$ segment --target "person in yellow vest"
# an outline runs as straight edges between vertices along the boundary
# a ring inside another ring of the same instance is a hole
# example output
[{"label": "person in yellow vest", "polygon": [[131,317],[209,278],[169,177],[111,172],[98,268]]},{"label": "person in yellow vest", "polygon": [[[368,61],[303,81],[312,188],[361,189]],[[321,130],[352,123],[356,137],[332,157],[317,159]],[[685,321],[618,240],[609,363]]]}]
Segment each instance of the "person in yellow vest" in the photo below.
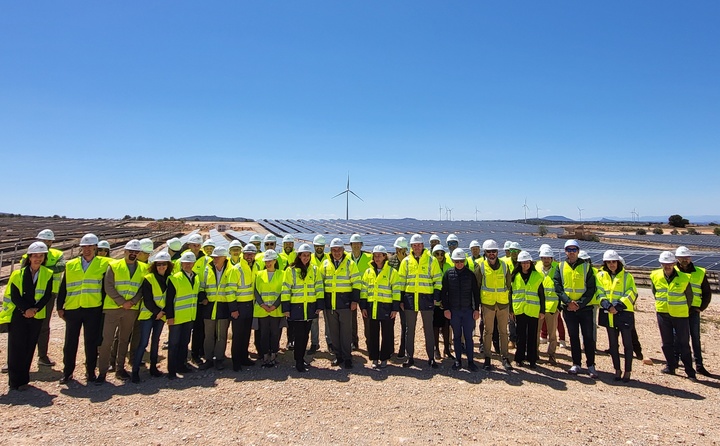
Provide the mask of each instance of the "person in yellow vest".
[{"label": "person in yellow vest", "polygon": [[254,287],[255,275],[261,271],[255,268],[256,248],[254,244],[248,244],[243,247],[243,257],[235,267],[238,272],[238,289],[235,301],[228,302],[232,327],[232,335],[231,356],[234,371],[240,371],[243,365],[251,366],[256,363],[249,358],[248,346],[250,342],[254,308]]},{"label": "person in yellow vest", "polygon": [[576,375],[581,371],[582,353],[580,338],[580,332],[582,331],[585,354],[590,377],[596,380],[599,376],[595,368],[595,343],[593,333],[595,322],[591,303],[596,293],[596,279],[591,265],[579,258],[580,247],[576,240],[570,239],[563,244],[567,260],[560,262],[553,278],[556,292],[560,301],[564,307],[563,313],[570,339],[573,364],[568,371],[569,374]]},{"label": "person in yellow vest", "polygon": [[440,299],[440,292],[442,284],[442,273],[438,263],[424,246],[424,240],[420,234],[414,234],[410,240],[411,254],[404,258],[400,266],[399,277],[403,293],[402,297],[401,308],[405,313],[407,327],[406,336],[406,346],[408,357],[402,366],[406,368],[414,366],[415,336],[418,313],[422,319],[428,365],[433,368],[439,368],[434,358],[434,348],[433,318],[435,302]]},{"label": "person in yellow vest", "polygon": [[387,367],[387,361],[394,351],[394,328],[396,315],[400,309],[401,290],[397,271],[388,264],[388,256],[386,248],[380,244],[373,248],[373,260],[363,274],[361,282],[360,304],[362,317],[367,321],[367,328],[366,332],[368,355],[374,369],[382,369]]},{"label": "person in yellow vest", "polygon": [[[199,302],[195,307],[196,315],[192,320],[193,324],[191,334],[191,357],[193,362],[198,366],[204,363],[202,359],[205,355],[204,348],[204,321],[202,315],[202,308],[204,308],[203,302]],[[201,277],[210,258],[207,256],[202,248],[203,242],[202,235],[195,233],[188,238],[187,245],[188,249],[184,252],[192,252],[196,260],[193,268],[193,272]],[[176,265],[176,269],[179,269],[180,265]]]},{"label": "person in yellow vest", "polygon": [[443,276],[441,293],[444,312],[444,316],[452,325],[455,338],[455,351],[456,357],[452,369],[459,370],[462,366],[463,340],[468,370],[475,372],[478,368],[474,361],[473,353],[474,347],[472,335],[476,320],[480,318],[480,292],[474,272],[467,267],[467,261],[465,253],[462,249],[458,248],[452,252],[451,257],[454,267],[447,270]]},{"label": "person in yellow vest", "polygon": [[160,337],[165,323],[165,296],[169,277],[173,272],[174,265],[168,252],[162,251],[155,256],[141,285],[142,299],[139,316],[140,325],[137,337],[138,341],[132,365],[131,382],[140,383],[139,370],[145,350],[150,343],[150,375],[154,377],[162,377],[163,373],[157,368]]},{"label": "person in yellow vest", "polygon": [[661,371],[666,374],[675,374],[678,364],[675,349],[679,347],[681,359],[688,377],[692,380],[696,380],[696,372],[693,367],[689,341],[690,334],[689,321],[689,313],[693,298],[693,293],[689,275],[678,271],[675,267],[677,261],[675,255],[669,251],[663,251],[659,257],[660,269],[653,270],[650,275],[652,290],[655,300],[658,325],[661,337],[662,350],[666,360],[666,365]]},{"label": "person in yellow vest", "polygon": [[501,257],[499,257],[499,260],[507,263],[510,259],[510,248],[513,242],[509,240],[505,240],[503,247],[504,255]]},{"label": "person in yellow vest", "polygon": [[228,253],[229,255],[228,260],[231,266],[236,267],[240,263],[242,256],[242,243],[238,240],[234,240],[229,243],[228,248]]},{"label": "person in yellow vest", "polygon": [[302,373],[309,371],[309,364],[304,360],[312,322],[324,308],[324,297],[322,275],[317,267],[311,262],[312,248],[307,244],[302,244],[298,249],[298,256],[293,264],[285,270],[281,298],[282,310],[295,337],[294,356],[297,370]]},{"label": "person in yellow vest", "polygon": [[264,255],[265,268],[255,274],[254,286],[254,304],[253,315],[258,321],[258,329],[255,336],[259,335],[258,354],[263,360],[262,367],[268,368],[277,366],[277,356],[279,349],[281,322],[283,318],[281,303],[281,295],[284,278],[284,272],[276,268],[278,261],[278,254],[273,250],[267,250]]},{"label": "person in yellow vest", "polygon": [[441,240],[439,236],[436,234],[432,234],[429,238],[429,249],[431,250],[436,246],[441,244]]},{"label": "person in yellow vest", "polygon": [[[597,272],[597,281],[600,292],[600,308],[598,322],[600,326],[604,326],[607,330],[610,354],[615,371],[614,381],[629,382],[631,377],[633,356],[632,329],[634,325],[634,307],[637,296],[637,289],[632,275],[624,269],[619,254],[614,250],[607,250],[603,255],[603,267]],[[624,348],[624,374],[620,363],[619,340],[621,335]]]},{"label": "person in yellow vest", "polygon": [[[154,250],[154,244],[152,240],[148,238],[139,239],[141,249],[137,257],[137,261],[145,264],[147,269],[150,266],[148,265],[150,256]],[[131,365],[134,363],[134,356],[139,344],[140,324],[139,319],[136,319],[132,332],[130,340],[130,347],[128,351],[128,359]],[[111,364],[115,364],[116,360],[117,346],[118,344],[117,331],[111,352]],[[142,366],[145,367],[145,364],[141,361]],[[142,351],[143,355],[146,351]]]},{"label": "person in yellow vest", "polygon": [[181,255],[180,261],[181,269],[169,276],[166,291],[165,313],[169,329],[167,366],[168,370],[168,379],[174,380],[178,377],[178,373],[183,374],[190,373],[194,371],[187,363],[188,346],[193,328],[193,323],[197,313],[198,297],[200,286],[200,279],[194,270],[197,260],[193,252],[187,251]]},{"label": "person in yellow vest", "polygon": [[[709,305],[711,301],[712,293],[706,274],[706,269],[693,265],[691,252],[686,246],[681,246],[676,249],[675,255],[677,260],[676,268],[681,272],[689,275],[693,297],[690,308],[689,315],[689,321],[691,348],[695,363],[696,371],[702,375],[710,377],[713,376],[703,365],[700,324],[700,315]],[[676,357],[678,356],[680,349],[676,348]]]},{"label": "person in yellow vest", "polygon": [[290,234],[286,234],[282,240],[283,248],[279,255],[277,269],[279,270],[283,270],[293,263],[294,263],[297,253],[294,246],[295,242],[295,237]]},{"label": "person in yellow vest", "polygon": [[333,238],[330,244],[331,251],[330,258],[323,261],[319,269],[323,280],[324,296],[325,300],[324,307],[324,316],[335,358],[332,362],[333,367],[343,365],[346,369],[353,368],[352,353],[352,310],[356,309],[359,302],[361,284],[357,266],[351,259],[350,254],[345,252],[344,245],[340,238]]},{"label": "person in yellow vest", "polygon": [[[166,241],[167,247],[167,251],[170,256],[174,264],[180,257],[182,253],[182,243],[180,239],[176,237],[174,237]],[[174,269],[179,268],[179,264],[176,268],[175,266]]]},{"label": "person in yellow vest", "polygon": [[545,316],[545,296],[543,282],[545,277],[534,268],[532,257],[528,251],[521,251],[517,257],[518,264],[511,276],[511,302],[517,329],[517,349],[515,355],[515,362],[518,367],[524,367],[526,357],[532,370],[536,367],[538,356],[538,324]]},{"label": "person in yellow vest", "polygon": [[[405,237],[400,236],[395,241],[393,245],[395,251],[395,255],[389,255],[388,262],[387,262],[394,270],[398,271],[403,260],[408,254],[408,243]],[[401,359],[406,357],[406,347],[405,342],[407,329],[405,315],[404,311],[399,311],[399,316],[401,328],[399,347],[397,354],[397,358]]]},{"label": "person in yellow vest", "polygon": [[[441,360],[443,357],[440,352],[440,334],[442,333],[444,344],[444,356],[455,359],[451,352],[450,345],[452,342],[450,334],[450,321],[445,317],[443,305],[441,301],[436,301],[433,311],[433,329],[435,344],[435,348],[434,352],[436,360]],[[453,268],[454,264],[450,258],[446,254],[445,248],[441,244],[437,244],[432,249],[432,255],[438,262],[442,274],[444,275],[447,270]]]},{"label": "person in yellow vest", "polygon": [[[351,235],[350,240],[351,254],[351,258],[356,264],[358,268],[358,273],[361,279],[366,270],[369,268],[372,260],[372,254],[362,251],[363,246],[364,244],[361,235],[356,233]],[[352,349],[355,350],[359,347],[358,324],[358,311],[353,309],[352,330]],[[367,329],[367,320],[360,315],[364,325],[364,330]]]},{"label": "person in yellow vest", "polygon": [[44,266],[47,260],[48,248],[44,243],[39,241],[31,244],[27,251],[27,256],[22,262],[20,269],[12,272],[5,292],[9,295],[12,306],[4,303],[0,319],[9,318],[8,345],[8,382],[10,390],[27,390],[30,380],[30,369],[44,320],[48,312],[46,306],[52,297],[53,277],[53,270]]},{"label": "person in yellow vest", "polygon": [[[544,326],[547,334],[545,341],[548,345],[547,353],[548,355],[548,362],[552,365],[556,365],[557,361],[555,355],[558,344],[557,329],[560,312],[558,310],[559,304],[559,300],[554,288],[554,284],[553,280],[558,264],[554,259],[554,253],[550,245],[540,248],[539,255],[540,259],[535,265],[535,269],[544,276],[543,286],[545,298],[545,315],[541,322],[538,323],[538,337],[541,336],[542,328]],[[541,337],[539,343],[543,343]]]},{"label": "person in yellow vest", "polygon": [[261,252],[262,237],[258,234],[252,234],[250,238],[249,239],[249,243],[255,246],[256,250],[257,253]]},{"label": "person in yellow vest", "polygon": [[[517,265],[517,257],[522,249],[519,242],[507,241],[505,244],[505,252],[506,254],[501,260],[506,263],[511,274],[513,273]],[[515,320],[512,318],[508,318],[508,349],[511,350],[516,348],[517,337]],[[497,346],[499,337],[498,326],[496,321],[495,331],[493,333],[493,343]]]},{"label": "person in yellow vest", "polygon": [[81,239],[79,243],[81,255],[67,262],[60,289],[58,294],[57,307],[58,316],[66,322],[66,326],[63,353],[63,376],[60,380],[60,384],[67,384],[73,379],[81,328],[84,335],[84,341],[86,376],[87,382],[94,382],[97,378],[95,372],[97,362],[98,344],[102,334],[103,304],[103,279],[111,259],[95,256],[98,240],[94,234],[86,234]]},{"label": "person in yellow vest", "polygon": [[483,368],[488,371],[492,368],[491,359],[494,326],[498,326],[501,362],[506,371],[513,370],[509,360],[508,345],[508,321],[510,313],[510,291],[511,285],[510,278],[511,274],[507,263],[498,259],[499,246],[493,239],[484,240],[482,247],[485,255],[485,260],[476,264],[475,273],[480,290],[482,317],[484,322],[483,327],[483,349],[485,357]]},{"label": "person in yellow vest", "polygon": [[210,255],[212,259],[201,276],[199,300],[207,299],[208,303],[204,306],[203,313],[205,336],[204,350],[206,353],[205,362],[198,367],[203,371],[213,366],[218,370],[223,370],[227,343],[227,336],[231,318],[229,302],[237,302],[238,292],[239,273],[237,269],[232,267],[227,260],[228,250],[222,246],[217,246]]},{"label": "person in yellow vest", "polygon": [[105,240],[102,240],[98,242],[97,252],[96,255],[100,257],[111,257],[110,252],[111,254],[111,247],[109,242]]},{"label": "person in yellow vest", "polygon": [[[323,235],[317,234],[313,240],[314,253],[311,258],[311,263],[319,269],[323,261],[330,258],[329,254],[325,252],[326,239]],[[320,348],[319,341],[319,317],[312,320],[310,339],[311,343],[308,352],[311,355],[317,352]],[[334,348],[331,344],[327,322],[325,319],[325,337],[328,352],[333,352]]]},{"label": "person in yellow vest", "polygon": [[142,250],[138,240],[131,240],[125,244],[124,258],[111,261],[106,271],[103,282],[106,295],[103,304],[104,319],[102,332],[103,340],[99,350],[98,366],[99,372],[95,385],[102,385],[106,380],[106,376],[111,360],[111,350],[115,332],[118,331],[118,345],[115,372],[116,379],[127,380],[131,378],[125,369],[125,361],[134,324],[139,314],[139,304],[142,297],[141,285],[147,272],[147,265],[137,261],[138,253]]},{"label": "person in yellow vest", "polygon": [[[273,234],[269,233],[264,236],[263,241],[263,248],[265,251],[270,250],[276,251],[277,243],[277,237]],[[259,270],[265,268],[264,257],[264,251],[259,250],[259,251],[256,257],[257,264]]]},{"label": "person in yellow vest", "polygon": [[55,238],[53,231],[49,229],[44,229],[37,234],[37,240],[44,243],[48,247],[48,251],[45,266],[53,271],[53,286],[51,299],[46,306],[51,310],[46,312],[46,317],[42,319],[42,325],[37,346],[38,365],[52,367],[56,363],[50,359],[48,355],[48,350],[50,334],[50,324],[52,313],[52,309],[55,303],[62,279],[62,275],[64,271],[66,263],[61,250],[52,248]]},{"label": "person in yellow vest", "polygon": [[473,263],[473,272],[474,270],[474,265],[478,262],[482,261],[483,258],[481,250],[481,244],[476,240],[472,240],[469,246],[471,254],[470,258]]},{"label": "person in yellow vest", "polygon": [[[595,296],[591,299],[590,304],[592,306],[593,316],[593,320],[596,321],[598,320],[598,313],[600,297],[600,291],[599,286],[596,286],[596,291]],[[578,256],[581,259],[587,263],[592,269],[595,276],[597,276],[598,270],[592,263],[592,259],[589,253],[584,250],[580,250]],[[592,326],[593,330],[593,340],[597,346],[597,324],[594,322]]]},{"label": "person in yellow vest", "polygon": [[210,258],[211,255],[216,246],[215,242],[211,239],[206,239],[202,244],[202,249],[205,254],[206,258],[206,264],[205,266],[212,261]]}]

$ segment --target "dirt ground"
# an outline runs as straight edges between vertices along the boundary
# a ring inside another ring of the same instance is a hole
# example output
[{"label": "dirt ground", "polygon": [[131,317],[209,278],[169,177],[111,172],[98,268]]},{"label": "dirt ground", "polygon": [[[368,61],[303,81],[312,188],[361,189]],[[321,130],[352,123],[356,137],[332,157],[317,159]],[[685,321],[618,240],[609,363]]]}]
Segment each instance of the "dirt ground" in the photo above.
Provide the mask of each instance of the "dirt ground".
[{"label": "dirt ground", "polygon": [[[542,362],[536,370],[517,369],[509,373],[498,367],[489,372],[451,371],[452,359],[443,360],[439,369],[433,371],[426,364],[420,331],[417,335],[416,367],[404,369],[395,357],[385,371],[370,370],[361,334],[361,350],[355,352],[355,368],[350,370],[333,368],[323,340],[321,351],[312,357],[310,373],[296,373],[290,352],[282,354],[279,368],[246,367],[240,372],[212,370],[190,374],[183,379],[150,378],[146,370],[141,370],[142,384],[124,383],[109,375],[107,384],[86,386],[82,370],[83,353],[79,353],[76,381],[67,386],[60,385],[64,322],[55,315],[52,321],[50,357],[60,364],[51,369],[32,367],[30,390],[7,392],[7,374],[0,375],[0,444],[217,444],[221,443],[272,444],[516,444],[539,445],[566,444],[715,444],[720,442],[720,375],[691,383],[681,371],[677,376],[662,375],[663,359],[650,291],[642,289],[636,323],[646,357],[653,358],[653,366],[634,361],[633,381],[627,384],[613,382],[610,356],[601,353],[596,360],[601,379],[568,375],[569,350],[559,349],[557,368]],[[703,334],[705,365],[712,372],[720,373],[720,311],[715,303],[704,313]],[[607,348],[605,329],[598,329],[598,350]],[[6,356],[8,335],[0,335],[0,355]],[[399,322],[395,330],[398,346]]]}]

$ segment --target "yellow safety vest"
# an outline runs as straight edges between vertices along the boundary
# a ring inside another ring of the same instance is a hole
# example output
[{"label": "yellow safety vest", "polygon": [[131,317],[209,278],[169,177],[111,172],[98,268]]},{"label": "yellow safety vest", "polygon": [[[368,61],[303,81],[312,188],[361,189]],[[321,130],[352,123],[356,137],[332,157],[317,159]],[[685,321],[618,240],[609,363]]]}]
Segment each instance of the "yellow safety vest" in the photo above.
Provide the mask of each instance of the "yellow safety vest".
[{"label": "yellow safety vest", "polygon": [[[125,259],[118,259],[110,262],[110,268],[112,268],[114,275],[114,286],[116,291],[127,301],[131,300],[137,293],[142,283],[144,277],[147,273],[148,265],[142,262],[137,262],[135,271],[132,277],[130,277],[130,272]],[[104,301],[103,310],[113,310],[121,308],[114,300],[108,297]],[[138,301],[131,309],[139,310],[140,304]]]},{"label": "yellow safety vest", "polygon": [[673,317],[684,318],[689,317],[689,307],[685,293],[685,291],[690,282],[689,275],[684,273],[678,273],[669,284],[666,279],[662,268],[651,272],[650,277],[655,289],[656,313],[666,313]]},{"label": "yellow safety vest", "polygon": [[307,309],[309,303],[313,303],[324,298],[322,278],[316,267],[310,263],[305,279],[301,279],[298,268],[289,268],[285,270],[281,296],[281,302],[290,302],[290,305],[303,305],[304,320],[310,319]]},{"label": "yellow safety vest", "polygon": [[82,268],[82,258],[78,257],[67,262],[65,270],[66,292],[66,297],[63,310],[72,310],[82,308],[93,308],[103,306],[102,285],[103,278],[111,258],[101,257],[95,256],[85,272]]},{"label": "yellow safety vest", "polygon": [[249,302],[254,300],[254,296],[253,292],[254,288],[255,273],[251,268],[245,259],[241,259],[239,263],[234,267],[238,272],[238,288],[236,296],[236,300],[239,302]]},{"label": "yellow safety vest", "polygon": [[[11,285],[15,285],[22,295],[23,289],[23,285],[24,275],[27,269],[26,266],[13,272],[8,281],[3,298],[2,307],[0,311],[0,324],[10,323],[12,318],[12,314],[16,307],[11,298]],[[35,291],[35,302],[39,302],[45,294],[47,283],[54,275],[53,271],[45,266],[41,266],[38,273]],[[47,306],[36,313],[34,319],[45,319],[47,314]]]},{"label": "yellow safety vest", "polygon": [[574,269],[565,261],[558,264],[564,291],[570,300],[574,301],[578,301],[586,290],[585,280],[590,267],[588,263],[584,262]]},{"label": "yellow safety vest", "polygon": [[559,299],[557,294],[555,291],[553,278],[555,274],[558,263],[553,261],[550,269],[546,275],[543,270],[543,265],[541,261],[538,261],[535,266],[536,270],[540,273],[544,275],[543,284],[545,296],[545,309],[546,313],[554,314],[557,310],[559,303]]},{"label": "yellow safety vest", "polygon": [[480,269],[482,274],[481,295],[481,303],[485,305],[508,304],[509,300],[506,278],[508,271],[508,265],[503,261],[499,261],[500,267],[496,270],[492,268],[487,260],[483,260],[480,264]]},{"label": "yellow safety vest", "polygon": [[208,301],[213,307],[211,314],[211,319],[215,320],[217,317],[217,302],[233,302],[237,300],[239,276],[239,271],[226,262],[220,281],[218,285],[214,262],[211,262],[206,266],[200,286],[200,290],[205,291]]},{"label": "yellow safety vest", "polygon": [[675,268],[677,272],[689,275],[690,284],[692,289],[693,297],[691,305],[693,307],[701,307],[702,303],[702,290],[701,286],[706,274],[706,270],[700,267],[694,266],[695,270],[691,273],[684,273],[676,266]]},{"label": "yellow safety vest", "polygon": [[432,257],[426,248],[417,261],[412,253],[403,259],[400,265],[399,274],[399,278],[402,290],[404,293],[414,294],[414,307],[417,312],[419,309],[419,294],[433,294],[436,289],[439,290],[442,288],[442,274],[438,262]]},{"label": "yellow safety vest", "polygon": [[[625,307],[625,311],[634,312],[634,307],[637,297],[637,291],[633,276],[623,268],[613,279],[610,273],[604,270],[599,271],[596,276],[600,295],[600,301],[607,300],[612,304],[618,302],[622,302]],[[608,322],[610,327],[614,327],[614,315],[608,312]]]},{"label": "yellow safety vest", "polygon": [[[284,278],[284,272],[280,270],[275,269],[272,279],[268,280],[269,272],[265,269],[256,274],[254,283],[255,289],[263,303],[267,305],[271,305],[276,302],[281,295]],[[277,308],[273,311],[269,313],[264,310],[256,301],[252,315],[259,318],[268,317],[283,317],[282,308],[280,302]]]},{"label": "yellow safety vest", "polygon": [[351,259],[348,253],[346,253],[336,269],[332,259],[327,259],[322,262],[321,270],[323,277],[324,292],[331,295],[331,309],[336,310],[336,299],[337,293],[350,293],[354,289],[360,290],[361,286],[360,282],[360,278],[357,266]]},{"label": "yellow safety vest", "polygon": [[[156,305],[161,309],[165,307],[165,298],[166,296],[161,287],[154,273],[149,273],[144,276],[145,280],[150,284],[152,289],[153,299]],[[141,302],[140,312],[138,320],[149,320],[152,316],[152,312]],[[164,316],[162,319],[163,320],[167,319]]]},{"label": "yellow safety vest", "polygon": [[284,249],[279,255],[278,261],[278,265],[276,269],[281,271],[291,266],[295,261],[297,257],[297,252],[293,249],[289,254],[284,252]]},{"label": "yellow safety vest", "polygon": [[200,280],[196,274],[193,278],[192,285],[183,271],[179,271],[170,275],[169,279],[176,291],[174,303],[174,324],[180,324],[194,321],[196,317],[196,312],[198,301],[198,295],[200,287]]},{"label": "yellow safety vest", "polygon": [[361,300],[366,300],[371,307],[369,314],[372,319],[377,319],[378,308],[379,304],[388,304],[392,305],[393,301],[401,302],[401,286],[398,273],[390,265],[386,262],[378,275],[374,267],[370,266],[365,272],[362,277]]},{"label": "yellow safety vest", "polygon": [[539,318],[540,310],[539,288],[543,286],[544,276],[532,268],[527,284],[518,272],[515,277],[512,283],[512,291],[513,311],[515,315],[520,315],[524,314],[530,317]]}]

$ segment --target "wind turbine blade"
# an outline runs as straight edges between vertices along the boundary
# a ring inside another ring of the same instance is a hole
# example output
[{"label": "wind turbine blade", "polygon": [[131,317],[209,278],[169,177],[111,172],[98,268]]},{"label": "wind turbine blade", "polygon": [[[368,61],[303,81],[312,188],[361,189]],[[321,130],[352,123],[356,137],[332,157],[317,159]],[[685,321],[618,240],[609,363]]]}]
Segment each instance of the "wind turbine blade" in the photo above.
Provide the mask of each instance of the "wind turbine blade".
[{"label": "wind turbine blade", "polygon": [[339,196],[347,193],[347,191],[344,191],[332,197],[333,198],[335,198]]},{"label": "wind turbine blade", "polygon": [[347,191],[349,192],[362,201],[364,201],[364,200],[352,191],[350,190]]}]

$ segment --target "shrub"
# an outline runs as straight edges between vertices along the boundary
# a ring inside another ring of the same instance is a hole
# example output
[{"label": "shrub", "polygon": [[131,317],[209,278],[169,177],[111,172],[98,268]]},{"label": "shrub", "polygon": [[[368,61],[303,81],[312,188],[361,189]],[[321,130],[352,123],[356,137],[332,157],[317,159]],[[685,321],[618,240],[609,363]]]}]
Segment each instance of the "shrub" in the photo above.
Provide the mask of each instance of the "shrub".
[{"label": "shrub", "polygon": [[660,235],[664,234],[664,233],[663,229],[659,227],[655,227],[652,232],[654,233],[652,234]]},{"label": "shrub", "polygon": [[715,227],[713,231],[714,234],[718,236],[720,236],[720,227]]},{"label": "shrub", "polygon": [[635,231],[636,235],[646,235],[647,233],[646,229],[640,228]]},{"label": "shrub", "polygon": [[544,236],[548,234],[548,231],[546,226],[544,225],[540,225],[538,228],[538,232],[540,236]]},{"label": "shrub", "polygon": [[697,235],[699,234],[697,230],[694,228],[688,228],[687,230],[687,234],[690,235]]}]

